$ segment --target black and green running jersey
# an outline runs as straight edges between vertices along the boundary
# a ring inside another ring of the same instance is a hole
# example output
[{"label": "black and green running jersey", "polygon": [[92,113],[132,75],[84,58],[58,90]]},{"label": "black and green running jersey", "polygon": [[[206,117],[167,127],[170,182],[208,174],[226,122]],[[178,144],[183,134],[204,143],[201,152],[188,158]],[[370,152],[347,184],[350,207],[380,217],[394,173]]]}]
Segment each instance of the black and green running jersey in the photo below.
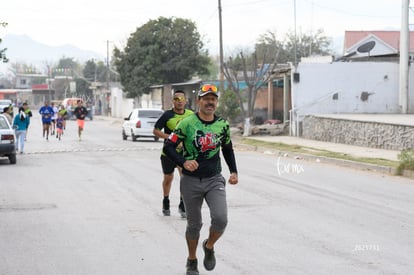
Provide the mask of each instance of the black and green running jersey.
[{"label": "black and green running jersey", "polygon": [[[229,168],[230,172],[237,172],[233,149],[230,134],[230,128],[228,122],[222,118],[215,116],[214,121],[203,121],[196,113],[181,121],[169,138],[164,147],[164,152],[181,167],[186,160],[197,160],[199,167],[196,171],[192,172],[183,169],[183,173],[189,175],[199,177],[210,177],[221,173],[220,153],[220,149],[222,149],[224,157]],[[183,142],[183,152],[182,156],[174,153],[176,145]]]},{"label": "black and green running jersey", "polygon": [[190,115],[194,112],[188,109],[185,109],[183,114],[178,114],[173,111],[173,109],[169,110],[165,111],[162,116],[158,119],[154,127],[155,128],[159,130],[163,130],[164,129],[165,134],[171,134],[181,120]]},{"label": "black and green running jersey", "polygon": [[58,111],[58,115],[59,113],[62,117],[66,118],[67,112],[67,110],[65,109],[61,109]]},{"label": "black and green running jersey", "polygon": [[[173,109],[172,109],[165,111],[162,115],[157,121],[154,126],[155,129],[162,130],[167,134],[171,134],[181,120],[193,114],[193,111],[189,110],[190,109],[185,109],[183,114],[178,114],[173,111]],[[164,150],[162,150],[162,155],[165,155]],[[181,151],[181,148],[177,148],[177,151]],[[164,142],[166,141],[165,139]]]}]

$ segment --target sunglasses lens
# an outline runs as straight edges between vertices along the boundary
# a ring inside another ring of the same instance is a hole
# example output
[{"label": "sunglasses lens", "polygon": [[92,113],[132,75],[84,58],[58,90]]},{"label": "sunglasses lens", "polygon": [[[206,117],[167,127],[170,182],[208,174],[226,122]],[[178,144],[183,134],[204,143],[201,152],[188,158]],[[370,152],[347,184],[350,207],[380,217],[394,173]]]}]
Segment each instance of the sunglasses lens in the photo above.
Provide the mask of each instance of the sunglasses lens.
[{"label": "sunglasses lens", "polygon": [[213,85],[203,85],[201,89],[203,92],[211,91],[213,92],[217,92],[217,87]]},{"label": "sunglasses lens", "polygon": [[174,97],[174,101],[183,101],[186,99],[183,97]]}]

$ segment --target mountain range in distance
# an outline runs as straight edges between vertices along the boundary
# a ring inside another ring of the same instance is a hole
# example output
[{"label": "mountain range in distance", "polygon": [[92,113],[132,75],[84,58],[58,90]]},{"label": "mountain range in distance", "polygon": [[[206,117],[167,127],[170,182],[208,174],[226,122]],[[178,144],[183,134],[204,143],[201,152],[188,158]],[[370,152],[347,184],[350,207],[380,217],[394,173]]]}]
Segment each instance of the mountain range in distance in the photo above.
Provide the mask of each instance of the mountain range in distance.
[{"label": "mountain range in distance", "polygon": [[56,63],[62,58],[70,58],[82,64],[88,60],[92,59],[105,61],[106,57],[96,52],[80,49],[73,45],[67,44],[60,46],[49,46],[33,40],[28,35],[21,35],[9,34],[2,37],[0,48],[7,48],[6,52],[5,52],[10,64],[21,63],[37,67],[41,66],[44,67],[48,64],[52,63]]}]

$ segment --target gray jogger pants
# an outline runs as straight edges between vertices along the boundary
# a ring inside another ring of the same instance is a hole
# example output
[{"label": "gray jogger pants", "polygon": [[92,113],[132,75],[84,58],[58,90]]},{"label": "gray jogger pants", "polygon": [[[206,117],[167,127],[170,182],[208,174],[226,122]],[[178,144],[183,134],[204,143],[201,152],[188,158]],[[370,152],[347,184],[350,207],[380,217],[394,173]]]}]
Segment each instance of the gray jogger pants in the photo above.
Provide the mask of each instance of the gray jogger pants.
[{"label": "gray jogger pants", "polygon": [[199,238],[202,225],[202,218],[201,209],[204,199],[205,199],[210,211],[211,224],[209,229],[223,234],[227,224],[227,207],[225,185],[225,178],[220,174],[219,174],[209,178],[199,178],[186,175],[182,175],[180,181],[180,189],[186,210],[187,220],[186,237],[193,240]]}]

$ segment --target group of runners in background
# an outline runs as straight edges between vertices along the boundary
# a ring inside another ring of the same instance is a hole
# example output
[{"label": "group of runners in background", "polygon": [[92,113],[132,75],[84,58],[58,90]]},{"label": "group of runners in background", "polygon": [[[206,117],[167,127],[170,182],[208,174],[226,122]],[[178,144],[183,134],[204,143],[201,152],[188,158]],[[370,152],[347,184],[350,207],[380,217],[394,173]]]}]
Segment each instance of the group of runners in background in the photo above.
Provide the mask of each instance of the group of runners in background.
[{"label": "group of runners in background", "polygon": [[[68,113],[64,106],[60,104],[59,108],[54,105],[54,103],[49,104],[49,102],[45,102],[44,106],[41,107],[39,111],[42,117],[43,133],[43,138],[49,141],[49,136],[53,136],[56,135],[56,138],[60,140],[66,127],[66,121]],[[78,130],[78,138],[81,142],[81,136],[84,128],[85,118],[88,113],[87,109],[82,105],[82,101],[78,99],[77,105],[73,112],[77,120]]]}]

